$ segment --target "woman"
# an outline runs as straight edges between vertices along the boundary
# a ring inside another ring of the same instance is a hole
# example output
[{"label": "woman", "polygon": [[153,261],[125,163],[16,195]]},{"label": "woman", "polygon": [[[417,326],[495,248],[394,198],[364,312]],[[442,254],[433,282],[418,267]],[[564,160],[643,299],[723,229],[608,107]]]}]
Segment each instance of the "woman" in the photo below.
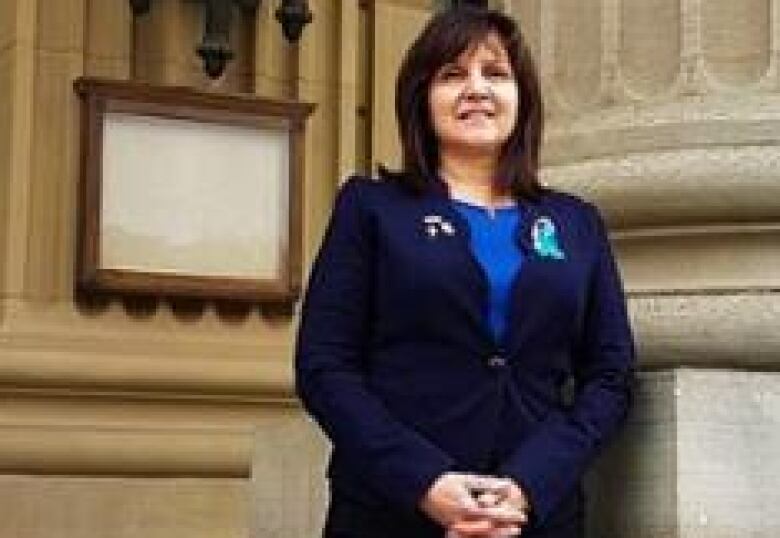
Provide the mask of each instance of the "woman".
[{"label": "woman", "polygon": [[574,197],[540,187],[537,174],[543,115],[539,85],[528,50],[513,20],[495,11],[461,8],[435,15],[408,52],[397,79],[396,111],[403,150],[403,171],[383,173],[380,181],[352,178],[341,189],[320,251],[313,268],[303,308],[296,353],[297,390],[305,406],[334,443],[329,470],[331,500],[324,536],[331,538],[511,536],[573,538],[582,535],[582,500],[579,483],[585,469],[626,416],[633,376],[633,347],[622,289],[602,222],[594,207]]}]

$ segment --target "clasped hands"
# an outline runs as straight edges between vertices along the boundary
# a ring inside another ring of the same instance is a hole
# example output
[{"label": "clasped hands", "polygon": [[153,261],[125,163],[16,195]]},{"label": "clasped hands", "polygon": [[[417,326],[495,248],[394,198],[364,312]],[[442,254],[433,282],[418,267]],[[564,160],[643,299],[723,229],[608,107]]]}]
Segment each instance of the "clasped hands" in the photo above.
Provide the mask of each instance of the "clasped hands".
[{"label": "clasped hands", "polygon": [[460,473],[445,473],[438,478],[429,489],[421,502],[420,507],[427,515],[447,529],[447,538],[501,538],[519,535],[528,518],[527,513],[529,506],[526,496],[517,484],[510,479]]}]

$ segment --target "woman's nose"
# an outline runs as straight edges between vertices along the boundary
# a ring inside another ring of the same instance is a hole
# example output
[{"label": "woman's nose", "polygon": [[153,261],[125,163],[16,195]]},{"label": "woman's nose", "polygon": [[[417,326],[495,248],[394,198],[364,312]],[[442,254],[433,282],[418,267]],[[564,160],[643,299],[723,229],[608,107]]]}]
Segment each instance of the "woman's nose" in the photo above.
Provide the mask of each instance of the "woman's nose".
[{"label": "woman's nose", "polygon": [[474,99],[484,99],[489,97],[490,93],[489,81],[480,73],[470,73],[466,80],[466,84],[464,89],[464,93],[467,98]]}]

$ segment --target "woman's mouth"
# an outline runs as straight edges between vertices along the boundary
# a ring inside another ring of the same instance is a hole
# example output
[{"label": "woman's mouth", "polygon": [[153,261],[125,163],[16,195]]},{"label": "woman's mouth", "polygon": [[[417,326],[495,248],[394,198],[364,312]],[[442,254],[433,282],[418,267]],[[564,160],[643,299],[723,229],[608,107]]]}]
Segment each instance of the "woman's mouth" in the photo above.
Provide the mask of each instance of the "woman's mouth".
[{"label": "woman's mouth", "polygon": [[460,120],[480,119],[487,118],[492,118],[496,115],[493,111],[484,109],[471,109],[462,111],[457,114],[457,119]]}]

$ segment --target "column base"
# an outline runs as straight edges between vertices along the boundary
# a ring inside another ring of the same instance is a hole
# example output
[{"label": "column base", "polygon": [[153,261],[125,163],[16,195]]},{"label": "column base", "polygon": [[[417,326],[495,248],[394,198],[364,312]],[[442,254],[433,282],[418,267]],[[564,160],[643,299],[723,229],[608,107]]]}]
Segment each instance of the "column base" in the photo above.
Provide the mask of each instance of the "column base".
[{"label": "column base", "polygon": [[626,428],[600,459],[586,480],[588,495],[588,536],[596,538],[730,538],[734,537],[773,538],[780,536],[780,439],[780,373],[693,369],[681,368],[641,374],[637,398]]}]

